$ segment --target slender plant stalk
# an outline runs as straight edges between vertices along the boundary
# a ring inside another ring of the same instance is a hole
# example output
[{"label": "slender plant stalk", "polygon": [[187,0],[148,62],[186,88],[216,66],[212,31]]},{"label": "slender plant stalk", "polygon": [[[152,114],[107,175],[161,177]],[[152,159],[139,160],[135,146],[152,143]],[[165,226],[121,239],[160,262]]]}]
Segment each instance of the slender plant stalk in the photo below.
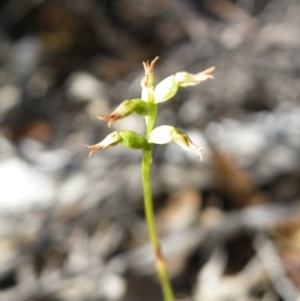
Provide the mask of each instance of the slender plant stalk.
[{"label": "slender plant stalk", "polygon": [[214,78],[210,73],[215,69],[214,66],[202,72],[195,74],[190,74],[186,72],[180,72],[166,78],[157,85],[154,91],[154,82],[153,69],[158,56],[151,62],[143,62],[145,74],[141,81],[142,92],[141,99],[124,100],[110,115],[99,115],[98,118],[102,120],[107,120],[109,126],[116,121],[125,117],[135,112],[146,117],[146,138],[134,132],[125,130],[115,131],[110,134],[103,140],[97,144],[88,146],[91,150],[89,157],[95,152],[121,143],[126,147],[130,148],[143,150],[142,167],[142,179],[144,195],[144,203],[146,219],[151,243],[154,249],[156,269],[163,293],[164,301],[175,301],[173,291],[168,276],[165,263],[159,241],[155,224],[155,217],[153,207],[153,202],[151,184],[152,144],[165,144],[174,141],[184,149],[196,153],[202,161],[201,149],[193,143],[185,132],[172,126],[164,125],[153,129],[156,121],[157,109],[157,104],[171,99],[177,92],[180,87],[194,86],[205,80]]},{"label": "slender plant stalk", "polygon": [[[155,258],[155,263],[157,272],[161,287],[163,293],[164,301],[174,301],[174,295],[168,276],[164,259],[160,245],[155,223],[155,217],[153,207],[153,202],[151,184],[151,175],[152,153],[152,145],[149,143],[143,152],[142,165],[142,177],[144,197],[144,203],[146,219],[150,240],[154,250]],[[147,117],[147,138],[149,138],[150,133],[152,130],[156,119],[157,105],[153,104],[152,112],[151,116]]]}]

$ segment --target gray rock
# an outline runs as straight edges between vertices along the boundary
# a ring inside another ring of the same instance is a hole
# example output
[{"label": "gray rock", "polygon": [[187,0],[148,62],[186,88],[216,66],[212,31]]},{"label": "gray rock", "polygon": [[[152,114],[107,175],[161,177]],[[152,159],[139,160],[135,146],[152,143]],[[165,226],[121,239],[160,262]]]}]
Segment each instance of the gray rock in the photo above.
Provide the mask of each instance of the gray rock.
[{"label": "gray rock", "polygon": [[46,172],[53,172],[58,171],[62,169],[67,166],[71,162],[72,156],[71,152],[69,150],[62,148],[58,148],[50,150],[47,150],[44,145],[35,140],[29,138],[25,138],[20,141],[19,148],[24,157],[32,163],[34,163],[36,168]]},{"label": "gray rock", "polygon": [[7,84],[0,88],[0,122],[10,110],[18,105],[20,101],[21,93],[20,89],[16,86]]},{"label": "gray rock", "polygon": [[24,210],[34,206],[43,207],[49,206],[53,200],[55,195],[55,184],[52,178],[37,170],[28,164],[21,160],[16,158],[10,158],[0,163],[0,181],[1,185],[0,196],[0,208],[1,212],[6,212]]},{"label": "gray rock", "polygon": [[25,36],[13,44],[8,61],[8,64],[10,71],[11,69],[16,78],[19,83],[26,83],[31,74],[35,71],[41,60],[41,56],[42,46],[39,39],[35,37],[31,36]]},{"label": "gray rock", "polygon": [[90,101],[96,99],[102,99],[106,100],[107,96],[106,95],[105,86],[102,82],[92,75],[86,72],[76,72],[71,75],[68,79],[66,83],[66,87],[67,95],[72,99],[77,102],[81,102]]}]

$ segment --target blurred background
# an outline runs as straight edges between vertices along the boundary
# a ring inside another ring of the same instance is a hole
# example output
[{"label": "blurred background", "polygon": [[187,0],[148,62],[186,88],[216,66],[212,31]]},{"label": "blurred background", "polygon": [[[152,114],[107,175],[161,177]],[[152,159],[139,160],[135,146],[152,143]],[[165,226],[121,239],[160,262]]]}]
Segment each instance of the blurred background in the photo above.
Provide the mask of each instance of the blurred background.
[{"label": "blurred background", "polygon": [[0,301],[7,301],[139,301],[162,300],[154,269],[152,250],[149,245],[144,216],[140,172],[141,152],[117,146],[88,157],[89,150],[84,145],[97,143],[113,130],[128,129],[144,134],[144,119],[133,115],[117,122],[110,128],[95,115],[110,113],[122,100],[140,97],[140,81],[143,75],[142,62],[160,56],[155,68],[156,82],[179,71],[196,73],[216,65],[215,79],[188,89],[181,89],[172,101],[160,104],[157,125],[174,125],[186,131],[196,144],[204,147],[202,162],[193,154],[184,151],[175,144],[155,146],[152,172],[155,208],[159,232],[176,296],[181,300],[210,301],[299,301],[300,280],[300,2],[295,0],[85,0],[7,0],[0,3]]}]

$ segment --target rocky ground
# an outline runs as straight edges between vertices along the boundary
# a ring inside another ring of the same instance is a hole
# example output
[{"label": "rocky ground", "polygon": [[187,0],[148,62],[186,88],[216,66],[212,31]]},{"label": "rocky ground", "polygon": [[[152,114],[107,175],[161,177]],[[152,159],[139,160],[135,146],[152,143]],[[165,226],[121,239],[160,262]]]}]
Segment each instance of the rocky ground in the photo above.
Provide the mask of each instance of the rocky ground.
[{"label": "rocky ground", "polygon": [[300,147],[300,2],[295,0],[121,0],[66,0],[62,1],[6,0],[0,4],[0,295],[0,301],[51,301],[116,300],[135,301],[162,300],[154,269],[152,252],[148,241],[143,209],[140,169],[141,152],[117,146],[88,157],[89,150],[83,145],[97,143],[113,130],[126,129],[144,133],[144,119],[133,115],[117,122],[110,129],[95,115],[110,113],[122,100],[140,97],[140,81],[143,75],[142,62],[160,56],[155,68],[156,81],[179,71],[198,72],[215,65],[214,81],[207,81],[198,86],[181,90],[172,101],[160,104],[157,124],[175,125],[186,131],[197,145],[204,146],[202,163],[194,154],[184,152],[176,143],[155,147],[152,175],[157,222],[177,300],[213,301],[299,301],[300,281]]}]

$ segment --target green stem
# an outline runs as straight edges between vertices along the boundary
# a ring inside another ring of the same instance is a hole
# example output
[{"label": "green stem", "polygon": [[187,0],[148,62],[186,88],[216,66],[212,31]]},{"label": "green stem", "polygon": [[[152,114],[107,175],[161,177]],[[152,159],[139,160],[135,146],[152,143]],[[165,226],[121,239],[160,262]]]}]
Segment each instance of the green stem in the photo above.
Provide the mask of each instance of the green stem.
[{"label": "green stem", "polygon": [[[156,268],[161,287],[163,293],[164,301],[174,301],[174,296],[173,292],[168,276],[164,259],[162,253],[157,232],[155,222],[155,217],[153,208],[153,204],[151,184],[151,175],[152,153],[152,145],[149,143],[143,152],[142,167],[142,177],[144,196],[144,202],[145,212],[148,229],[150,240],[154,250],[155,254],[155,260]],[[147,118],[147,138],[148,138],[153,128],[156,119],[157,105],[153,103],[153,114]]]}]

